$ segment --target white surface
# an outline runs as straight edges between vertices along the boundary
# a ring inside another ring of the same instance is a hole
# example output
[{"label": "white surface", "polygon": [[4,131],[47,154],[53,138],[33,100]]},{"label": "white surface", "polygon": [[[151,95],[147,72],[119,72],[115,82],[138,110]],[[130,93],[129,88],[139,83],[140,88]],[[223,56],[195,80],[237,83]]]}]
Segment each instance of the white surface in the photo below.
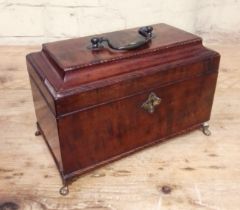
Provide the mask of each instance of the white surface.
[{"label": "white surface", "polygon": [[101,33],[106,32],[164,22],[169,24],[200,35],[207,41],[222,41],[228,38],[228,41],[235,41],[240,39],[240,1],[236,0],[204,0],[200,1],[194,0],[132,0],[51,0],[0,0],[0,44],[39,44],[43,42]]}]

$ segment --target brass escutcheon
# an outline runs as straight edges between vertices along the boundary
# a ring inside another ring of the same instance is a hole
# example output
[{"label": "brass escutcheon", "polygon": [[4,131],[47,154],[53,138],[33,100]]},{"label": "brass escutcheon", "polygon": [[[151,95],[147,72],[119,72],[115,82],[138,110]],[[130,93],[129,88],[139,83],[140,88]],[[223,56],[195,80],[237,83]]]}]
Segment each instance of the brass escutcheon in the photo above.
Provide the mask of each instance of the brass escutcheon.
[{"label": "brass escutcheon", "polygon": [[161,102],[161,98],[160,98],[153,92],[152,91],[149,95],[147,100],[143,103],[141,107],[149,113],[151,114],[154,113],[155,109],[155,107],[159,105]]}]

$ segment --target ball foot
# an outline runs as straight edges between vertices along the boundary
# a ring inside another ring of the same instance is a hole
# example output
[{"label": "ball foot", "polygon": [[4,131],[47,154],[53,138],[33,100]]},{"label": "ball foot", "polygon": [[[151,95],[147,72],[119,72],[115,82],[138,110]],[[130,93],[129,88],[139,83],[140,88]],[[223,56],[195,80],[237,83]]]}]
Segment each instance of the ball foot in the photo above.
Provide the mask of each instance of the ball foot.
[{"label": "ball foot", "polygon": [[209,136],[211,135],[211,131],[209,129],[209,124],[206,122],[202,124],[202,131],[204,135]]},{"label": "ball foot", "polygon": [[69,191],[68,186],[65,185],[61,187],[59,191],[60,195],[64,196],[68,195]]},{"label": "ball foot", "polygon": [[41,135],[41,133],[38,129],[35,133],[35,136],[37,136]]}]

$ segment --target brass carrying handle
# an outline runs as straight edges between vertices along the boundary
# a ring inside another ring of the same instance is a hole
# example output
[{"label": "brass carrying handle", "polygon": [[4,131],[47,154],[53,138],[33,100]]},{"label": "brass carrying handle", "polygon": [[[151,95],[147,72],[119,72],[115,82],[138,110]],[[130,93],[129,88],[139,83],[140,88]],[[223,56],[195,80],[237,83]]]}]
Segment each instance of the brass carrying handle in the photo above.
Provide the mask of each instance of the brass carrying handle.
[{"label": "brass carrying handle", "polygon": [[104,48],[104,43],[107,43],[108,47],[115,50],[121,50],[119,51],[126,50],[133,50],[141,47],[145,45],[150,42],[153,37],[152,35],[153,27],[149,26],[144,26],[146,27],[141,27],[138,31],[138,32],[143,38],[144,39],[134,42],[133,42],[123,46],[115,46],[111,43],[109,39],[105,37],[94,37],[91,39],[91,43],[92,45],[88,47],[89,49],[94,50],[98,50]]},{"label": "brass carrying handle", "polygon": [[157,96],[154,92],[151,92],[149,95],[147,100],[143,103],[141,107],[149,113],[151,114],[154,113],[155,109],[155,107],[159,105],[160,104],[162,99]]}]

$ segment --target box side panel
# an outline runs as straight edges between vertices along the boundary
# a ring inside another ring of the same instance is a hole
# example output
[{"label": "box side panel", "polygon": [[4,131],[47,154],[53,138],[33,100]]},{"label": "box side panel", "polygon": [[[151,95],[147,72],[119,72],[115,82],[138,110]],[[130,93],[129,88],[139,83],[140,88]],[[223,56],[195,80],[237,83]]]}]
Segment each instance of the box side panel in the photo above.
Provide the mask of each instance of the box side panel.
[{"label": "box side panel", "polygon": [[34,66],[31,60],[31,59],[33,56],[32,55],[28,55],[27,58],[27,69],[30,77],[34,82],[36,86],[37,86],[39,90],[42,94],[43,95],[46,102],[49,107],[49,108],[54,115],[56,115],[55,106],[55,102],[52,95],[51,96],[50,91],[48,88],[44,83],[46,80],[44,79],[46,79],[42,72],[44,69],[44,68],[40,70],[42,71],[37,70],[36,66]]},{"label": "box side panel", "polygon": [[[186,131],[190,128],[197,127],[202,123],[209,120],[217,78],[217,70],[197,77],[171,84],[167,84],[163,86],[132,95],[106,104],[100,104],[97,106],[88,108],[79,112],[59,118],[59,133],[61,137],[61,143],[63,146],[62,157],[64,174],[66,178],[83,173],[96,167],[128,154],[152,144],[172,136]],[[149,113],[140,106],[147,100],[151,92],[153,92],[162,99],[160,105],[156,107],[154,113]]]},{"label": "box side panel", "polygon": [[30,80],[32,91],[33,98],[35,109],[36,116],[38,125],[42,135],[46,142],[49,148],[60,171],[62,171],[62,165],[60,149],[58,134],[57,121],[55,117],[49,107],[43,94],[34,81],[30,75]]}]

